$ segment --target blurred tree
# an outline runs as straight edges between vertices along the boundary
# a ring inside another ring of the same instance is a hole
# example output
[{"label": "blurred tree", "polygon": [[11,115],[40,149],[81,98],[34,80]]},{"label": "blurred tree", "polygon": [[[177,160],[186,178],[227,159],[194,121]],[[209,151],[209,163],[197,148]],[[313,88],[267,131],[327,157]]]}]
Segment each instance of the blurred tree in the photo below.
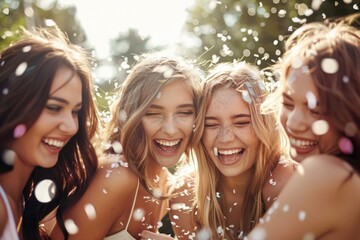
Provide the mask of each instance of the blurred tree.
[{"label": "blurred tree", "polygon": [[2,49],[8,45],[18,37],[16,33],[19,29],[19,26],[25,26],[25,16],[23,10],[23,3],[19,0],[0,0],[0,49]]},{"label": "blurred tree", "polygon": [[188,10],[188,18],[186,24],[187,34],[191,36],[199,46],[191,46],[181,45],[182,52],[194,58],[199,58],[198,61],[204,63],[203,67],[206,68],[217,62],[230,61],[234,59],[241,59],[260,66],[261,68],[269,66],[281,56],[282,52],[284,39],[295,29],[305,22],[319,21],[328,18],[344,16],[352,13],[359,12],[359,4],[348,0],[346,1],[300,0],[277,0],[267,1],[245,0],[196,0],[195,4]]},{"label": "blurred tree", "polygon": [[1,37],[0,42],[0,46],[6,46],[12,41],[16,39],[16,34],[21,26],[30,30],[34,27],[50,26],[56,24],[68,35],[69,39],[72,43],[81,45],[85,47],[86,41],[86,37],[85,32],[76,18],[76,8],[73,6],[65,6],[58,3],[58,0],[48,1],[46,6],[41,4],[45,1],[35,0],[0,0],[0,31]]}]

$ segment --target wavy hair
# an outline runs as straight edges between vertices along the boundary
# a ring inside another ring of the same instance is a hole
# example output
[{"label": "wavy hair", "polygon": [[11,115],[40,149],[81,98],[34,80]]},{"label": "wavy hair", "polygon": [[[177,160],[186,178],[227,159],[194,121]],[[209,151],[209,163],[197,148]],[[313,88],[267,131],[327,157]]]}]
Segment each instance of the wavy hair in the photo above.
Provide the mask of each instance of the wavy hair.
[{"label": "wavy hair", "polygon": [[[168,83],[175,80],[184,80],[192,93],[194,105],[196,110],[200,87],[199,76],[196,67],[185,59],[178,56],[170,55],[164,52],[156,52],[143,55],[119,88],[118,99],[112,104],[112,118],[107,126],[105,139],[111,144],[115,142],[120,142],[123,150],[123,154],[128,162],[129,166],[138,177],[141,183],[151,195],[151,183],[146,180],[146,171],[148,163],[147,160],[151,154],[148,141],[145,135],[144,129],[141,123],[142,118],[153,101],[158,95],[162,87]],[[111,146],[105,153],[116,153]],[[189,156],[191,143],[185,153],[187,157]]]},{"label": "wavy hair", "polygon": [[197,222],[198,228],[209,228],[212,232],[212,236],[216,238],[220,237],[217,232],[219,226],[225,231],[221,239],[234,239],[226,229],[224,218],[224,210],[217,200],[216,193],[220,187],[220,179],[221,173],[210,159],[209,155],[201,138],[204,132],[205,116],[213,94],[220,89],[225,88],[233,88],[240,93],[247,92],[251,100],[249,106],[251,117],[251,121],[255,134],[259,138],[258,155],[256,162],[252,170],[252,173],[247,193],[244,199],[244,206],[241,210],[241,220],[239,224],[241,230],[247,233],[252,229],[264,213],[262,198],[262,190],[269,173],[272,171],[277,164],[281,156],[288,156],[289,145],[285,134],[279,122],[278,116],[274,113],[262,114],[260,110],[260,105],[267,96],[267,92],[261,76],[260,72],[256,67],[244,62],[236,62],[232,63],[222,63],[217,65],[209,74],[202,85],[202,94],[200,99],[199,112],[197,120],[197,130],[194,136],[194,149],[198,162],[196,194],[197,214],[195,217]]},{"label": "wavy hair", "polygon": [[[339,20],[325,23],[318,22],[306,24],[295,31],[288,39],[286,43],[286,51],[281,61],[275,66],[275,70],[279,72],[280,78],[281,86],[276,93],[279,99],[287,84],[290,70],[293,66],[294,61],[301,61],[301,67],[306,67],[310,74],[318,91],[321,110],[322,114],[336,130],[351,141],[353,145],[353,153],[344,157],[359,173],[360,169],[360,112],[358,108],[360,101],[360,30],[350,25],[350,23],[360,17],[359,13]],[[330,60],[334,62],[335,72],[333,69],[329,72],[324,64],[324,60]]]},{"label": "wavy hair", "polygon": [[[57,208],[56,218],[66,237],[66,232],[62,215],[67,208],[77,201],[85,190],[97,166],[97,156],[92,144],[92,140],[96,133],[98,124],[97,112],[92,96],[92,82],[91,71],[86,53],[80,47],[70,44],[66,36],[57,28],[51,29],[38,29],[34,34],[25,30],[21,39],[2,51],[0,59],[0,89],[7,92],[0,97],[0,149],[5,150],[14,139],[12,133],[17,124],[25,124],[29,130],[42,112],[46,104],[56,71],[62,66],[65,66],[73,71],[73,74],[78,74],[82,83],[82,107],[78,117],[79,125],[78,131],[60,151],[58,160],[55,166],[50,168],[35,167],[23,191],[25,209],[23,213],[22,234],[24,239],[37,239],[46,238],[44,232],[39,227],[39,223],[44,217]],[[54,198],[48,203],[42,203],[37,200],[34,193],[35,186],[44,179],[51,179],[55,183],[56,191]],[[27,63],[27,68],[23,74],[15,74],[18,66],[23,63]]]}]

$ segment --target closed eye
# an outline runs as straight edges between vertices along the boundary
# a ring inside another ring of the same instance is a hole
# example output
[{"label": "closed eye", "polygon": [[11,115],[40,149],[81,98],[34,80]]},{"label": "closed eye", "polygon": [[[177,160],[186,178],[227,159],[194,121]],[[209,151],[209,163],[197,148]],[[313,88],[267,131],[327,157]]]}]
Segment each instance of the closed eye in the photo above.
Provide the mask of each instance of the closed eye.
[{"label": "closed eye", "polygon": [[59,112],[60,111],[62,107],[61,107],[57,105],[46,105],[46,109],[47,109],[53,112]]},{"label": "closed eye", "polygon": [[247,121],[243,122],[236,122],[235,125],[238,126],[243,126],[247,125],[251,123],[250,121]]}]

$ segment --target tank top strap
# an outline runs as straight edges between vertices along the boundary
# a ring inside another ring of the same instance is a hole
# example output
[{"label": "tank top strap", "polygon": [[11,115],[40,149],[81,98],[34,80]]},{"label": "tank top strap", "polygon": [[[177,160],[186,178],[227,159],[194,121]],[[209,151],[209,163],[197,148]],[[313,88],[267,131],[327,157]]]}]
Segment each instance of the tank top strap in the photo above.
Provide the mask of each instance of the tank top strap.
[{"label": "tank top strap", "polygon": [[135,205],[137,197],[139,186],[139,180],[138,178],[137,185],[135,195],[133,201],[131,210],[126,226],[125,230],[127,231],[129,224],[133,214],[133,212]]}]

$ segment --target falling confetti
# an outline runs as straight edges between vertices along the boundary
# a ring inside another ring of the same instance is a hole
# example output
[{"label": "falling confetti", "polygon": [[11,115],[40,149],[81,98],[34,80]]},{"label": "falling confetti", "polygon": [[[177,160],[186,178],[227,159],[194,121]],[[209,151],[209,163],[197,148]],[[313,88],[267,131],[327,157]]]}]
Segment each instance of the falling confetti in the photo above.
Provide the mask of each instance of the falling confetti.
[{"label": "falling confetti", "polygon": [[89,203],[85,205],[84,209],[86,214],[90,220],[92,220],[96,219],[96,212],[94,206],[91,204]]},{"label": "falling confetti", "polygon": [[36,199],[40,202],[44,203],[48,203],[49,202],[54,198],[56,191],[56,187],[55,183],[51,180],[50,179],[46,179],[44,180],[43,180],[37,184],[34,191]]},{"label": "falling confetti", "polygon": [[6,165],[13,166],[15,161],[16,154],[13,150],[9,149],[7,149],[2,152],[2,160]]},{"label": "falling confetti", "polygon": [[313,92],[309,91],[310,92],[307,92],[305,96],[306,96],[307,100],[308,107],[309,109],[313,109],[317,106],[317,102],[315,94]]},{"label": "falling confetti", "polygon": [[314,133],[314,134],[319,135],[323,135],[327,133],[329,129],[329,127],[328,123],[324,120],[318,120],[314,122],[313,123],[311,127],[311,128]]},{"label": "falling confetti", "polygon": [[115,141],[112,143],[112,147],[114,151],[114,153],[119,154],[121,154],[123,150],[121,143],[119,141]]},{"label": "falling confetti", "polygon": [[142,209],[135,209],[134,214],[133,212],[133,217],[135,221],[139,221],[144,217],[145,213],[146,212]]},{"label": "falling confetti", "polygon": [[13,133],[14,138],[19,138],[23,136],[26,132],[26,125],[24,124],[20,124],[16,126]]},{"label": "falling confetti", "polygon": [[306,218],[306,212],[304,211],[300,211],[298,215],[298,217],[300,221],[304,221]]},{"label": "falling confetti", "polygon": [[79,230],[78,227],[72,219],[68,219],[64,221],[64,224],[66,229],[69,234],[73,235],[79,232],[77,231]]},{"label": "falling confetti", "polygon": [[30,46],[26,46],[22,48],[23,53],[24,52],[28,52],[31,51],[32,47]]},{"label": "falling confetti", "polygon": [[22,62],[24,63],[18,64],[20,65],[16,68],[15,73],[16,76],[20,76],[26,71],[27,67],[27,63],[26,62]]},{"label": "falling confetti", "polygon": [[324,72],[329,74],[333,74],[337,72],[339,68],[339,64],[338,64],[337,60],[336,60],[332,58],[324,58],[321,62],[321,68]]},{"label": "falling confetti", "polygon": [[260,227],[256,228],[253,231],[253,238],[251,239],[256,240],[265,240],[266,238],[266,233],[265,229],[264,229]]},{"label": "falling confetti", "polygon": [[343,138],[340,138],[339,143],[339,148],[342,153],[349,155],[353,153],[354,148],[352,142],[350,141],[351,140],[345,137],[341,137]]}]

